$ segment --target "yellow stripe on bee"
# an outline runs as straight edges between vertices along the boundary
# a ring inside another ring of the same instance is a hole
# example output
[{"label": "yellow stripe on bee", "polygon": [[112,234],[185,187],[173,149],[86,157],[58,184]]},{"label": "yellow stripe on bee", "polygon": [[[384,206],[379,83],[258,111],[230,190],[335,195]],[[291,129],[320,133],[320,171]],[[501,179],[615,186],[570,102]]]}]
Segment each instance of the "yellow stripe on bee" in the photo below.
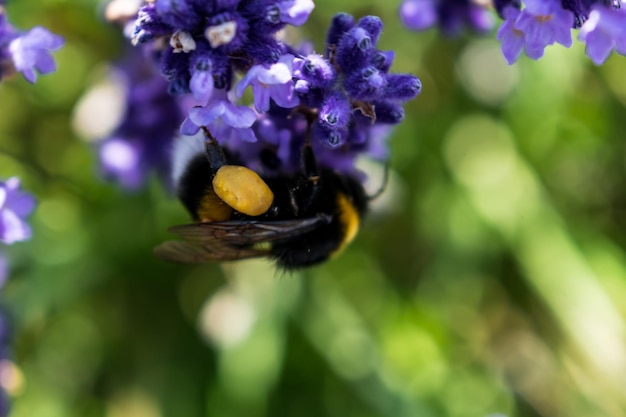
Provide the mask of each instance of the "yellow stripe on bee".
[{"label": "yellow stripe on bee", "polygon": [[338,216],[339,223],[344,233],[343,238],[336,250],[331,253],[331,256],[335,256],[344,250],[344,249],[355,237],[359,229],[360,223],[360,217],[355,207],[345,194],[341,193],[338,193],[337,198],[337,203],[339,211]]},{"label": "yellow stripe on bee", "polygon": [[227,204],[235,210],[241,213],[251,216],[258,216],[264,214],[271,206],[273,202],[274,196],[272,192],[265,182],[261,179],[257,173],[243,166],[229,165],[225,165],[220,168],[215,175],[212,183],[215,193]]}]

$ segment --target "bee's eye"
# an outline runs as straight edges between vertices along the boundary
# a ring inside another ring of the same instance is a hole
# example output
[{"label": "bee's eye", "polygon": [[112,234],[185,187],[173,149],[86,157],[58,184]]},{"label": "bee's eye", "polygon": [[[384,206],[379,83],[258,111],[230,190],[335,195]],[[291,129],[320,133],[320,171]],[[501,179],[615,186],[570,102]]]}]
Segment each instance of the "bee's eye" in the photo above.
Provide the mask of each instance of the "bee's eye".
[{"label": "bee's eye", "polygon": [[215,175],[212,183],[214,191],[223,201],[235,210],[241,213],[251,216],[258,216],[267,212],[273,202],[274,196],[271,190],[265,182],[261,179],[257,173],[243,166],[225,165],[220,168]]}]

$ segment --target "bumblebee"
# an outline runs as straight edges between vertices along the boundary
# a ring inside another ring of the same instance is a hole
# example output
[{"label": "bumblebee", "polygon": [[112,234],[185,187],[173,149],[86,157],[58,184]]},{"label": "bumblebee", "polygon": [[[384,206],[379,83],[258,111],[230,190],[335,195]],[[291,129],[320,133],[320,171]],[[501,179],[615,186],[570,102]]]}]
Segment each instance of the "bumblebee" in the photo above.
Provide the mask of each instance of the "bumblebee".
[{"label": "bumblebee", "polygon": [[184,240],[168,241],[155,248],[155,255],[163,260],[191,263],[235,260],[258,257],[267,257],[275,260],[278,266],[287,270],[299,269],[321,263],[338,253],[355,237],[367,208],[369,198],[360,182],[351,176],[318,166],[313,150],[308,142],[303,146],[300,172],[293,175],[285,174],[263,177],[243,166],[204,129],[205,138],[200,136],[183,138],[175,152],[173,172],[177,195],[195,222],[191,224],[171,227],[169,231],[180,236]]}]

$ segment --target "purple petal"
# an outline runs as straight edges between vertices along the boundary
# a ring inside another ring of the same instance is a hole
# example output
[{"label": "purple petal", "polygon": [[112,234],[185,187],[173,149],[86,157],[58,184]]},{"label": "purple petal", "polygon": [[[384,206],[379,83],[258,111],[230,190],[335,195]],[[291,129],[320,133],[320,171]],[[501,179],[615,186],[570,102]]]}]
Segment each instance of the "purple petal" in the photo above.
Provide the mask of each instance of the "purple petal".
[{"label": "purple petal", "polygon": [[195,123],[191,121],[189,117],[187,117],[183,122],[181,125],[180,129],[180,133],[185,136],[192,136],[196,134],[200,131],[200,126],[196,125]]},{"label": "purple petal", "polygon": [[609,35],[600,31],[595,31],[595,32],[588,34],[586,38],[586,53],[596,65],[601,65],[610,55],[613,49],[613,41]]},{"label": "purple petal", "polygon": [[501,49],[503,54],[509,65],[512,65],[519,57],[523,49],[525,40],[525,34],[515,28],[515,23],[521,12],[517,8],[511,7],[506,7],[503,11],[503,15],[505,19],[498,31],[497,38],[501,43]]},{"label": "purple petal", "polygon": [[0,240],[6,244],[12,244],[18,241],[28,240],[31,236],[31,230],[29,225],[21,220],[13,211],[7,210],[2,210],[0,213]]},{"label": "purple petal", "polygon": [[617,53],[622,55],[626,55],[626,31],[622,36],[622,38],[618,39],[616,42],[616,51]]},{"label": "purple petal", "polygon": [[27,216],[34,210],[36,202],[35,198],[29,194],[18,190],[17,187],[12,189],[9,185],[9,181],[17,178],[15,177],[7,181],[6,199],[3,207],[12,211],[17,215],[21,217]]},{"label": "purple petal", "polygon": [[26,80],[30,82],[31,83],[35,83],[37,78],[37,75],[34,70],[30,69],[23,69],[25,70],[21,70],[22,74]]},{"label": "purple petal", "polygon": [[[280,62],[271,65],[269,69],[265,69],[264,71],[260,71],[258,75],[258,80],[265,84],[283,84],[288,82],[292,80],[292,76],[291,65],[287,63],[278,61]],[[292,59],[293,62],[293,56]]]},{"label": "purple petal", "polygon": [[105,172],[113,176],[127,188],[136,188],[140,186],[144,179],[144,173],[141,166],[141,158],[142,150],[127,141],[122,139],[115,138],[106,141],[100,149],[100,161]]},{"label": "purple petal", "polygon": [[209,71],[194,71],[189,84],[190,89],[194,97],[198,102],[203,103],[207,103],[211,96],[213,92],[214,86],[214,81],[212,73]]},{"label": "purple petal", "polygon": [[56,64],[52,56],[46,52],[40,52],[36,59],[35,67],[38,72],[42,74],[47,74],[56,71]]},{"label": "purple petal", "polygon": [[437,13],[435,9],[435,6],[432,0],[407,0],[402,3],[399,10],[401,22],[410,29],[421,31],[427,29],[434,25],[437,21]]},{"label": "purple petal", "polygon": [[626,53],[626,12],[622,9],[614,9],[601,6],[597,6],[590,14],[588,19],[582,27],[579,33],[579,39],[586,43],[586,53],[596,65],[602,64],[608,57],[614,48],[621,54]]},{"label": "purple petal", "polygon": [[257,117],[256,113],[251,109],[247,107],[243,106],[236,106],[230,103],[225,103],[225,110],[223,113],[222,118],[226,124],[232,127],[237,128],[249,128],[256,121]]},{"label": "purple petal", "polygon": [[221,144],[222,144],[231,140],[235,130],[231,127],[225,124],[222,120],[218,119],[215,122],[208,126],[208,128],[211,133],[217,140]]},{"label": "purple petal", "polygon": [[280,11],[280,19],[282,22],[297,26],[304,24],[315,6],[313,0],[289,0],[280,2],[277,5]]},{"label": "purple petal", "polygon": [[56,50],[62,47],[64,43],[63,37],[54,34],[45,28],[40,26],[38,26],[33,28],[22,37],[23,41],[23,47],[31,49],[39,49]]},{"label": "purple petal", "polygon": [[254,102],[256,110],[260,112],[267,112],[270,107],[270,91],[269,87],[258,84],[254,84],[253,88]]},{"label": "purple petal", "polygon": [[226,102],[221,101],[217,101],[205,107],[195,107],[190,110],[189,115],[189,119],[194,123],[199,126],[206,126],[210,124],[219,117],[223,116],[226,111]]},{"label": "purple petal", "polygon": [[526,55],[532,59],[537,60],[543,57],[545,48],[540,46],[538,47],[534,47],[527,45],[525,48]]},{"label": "purple petal", "polygon": [[241,97],[248,86],[252,85],[255,80],[257,79],[258,75],[264,68],[262,65],[256,65],[252,67],[240,81],[235,88],[235,94],[237,97]]},{"label": "purple petal", "polygon": [[273,85],[269,87],[269,91],[272,98],[278,106],[285,108],[293,108],[299,104],[299,98],[295,93],[294,86],[294,82],[289,83],[280,85]]},{"label": "purple petal", "polygon": [[236,129],[237,135],[239,139],[245,142],[256,142],[257,140],[256,136],[251,128],[245,128],[243,129]]}]

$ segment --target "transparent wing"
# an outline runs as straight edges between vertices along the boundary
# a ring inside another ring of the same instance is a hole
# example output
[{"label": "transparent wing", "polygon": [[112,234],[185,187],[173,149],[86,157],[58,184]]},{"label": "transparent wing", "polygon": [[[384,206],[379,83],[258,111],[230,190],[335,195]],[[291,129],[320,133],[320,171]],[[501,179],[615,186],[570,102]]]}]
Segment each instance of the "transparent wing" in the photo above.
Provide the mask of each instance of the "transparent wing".
[{"label": "transparent wing", "polygon": [[230,221],[190,224],[171,227],[169,230],[183,238],[183,241],[168,241],[155,248],[154,253],[160,259],[177,262],[194,263],[233,260],[266,256],[270,255],[270,250],[254,246],[258,244],[282,239],[295,237],[313,230],[323,224],[328,224],[332,218],[326,214],[310,218],[266,222],[256,221]]},{"label": "transparent wing", "polygon": [[256,257],[269,256],[269,250],[261,250],[250,248],[242,248],[226,244],[216,245],[201,245],[183,241],[166,241],[154,249],[155,256],[163,260],[174,262],[191,263],[198,263],[244,259]]},{"label": "transparent wing", "polygon": [[173,233],[192,243],[204,243],[217,241],[237,245],[251,245],[256,243],[267,242],[287,238],[294,237],[313,230],[319,226],[331,222],[330,216],[323,215],[310,218],[266,222],[256,221],[230,221],[203,223],[175,226],[168,230]]}]

